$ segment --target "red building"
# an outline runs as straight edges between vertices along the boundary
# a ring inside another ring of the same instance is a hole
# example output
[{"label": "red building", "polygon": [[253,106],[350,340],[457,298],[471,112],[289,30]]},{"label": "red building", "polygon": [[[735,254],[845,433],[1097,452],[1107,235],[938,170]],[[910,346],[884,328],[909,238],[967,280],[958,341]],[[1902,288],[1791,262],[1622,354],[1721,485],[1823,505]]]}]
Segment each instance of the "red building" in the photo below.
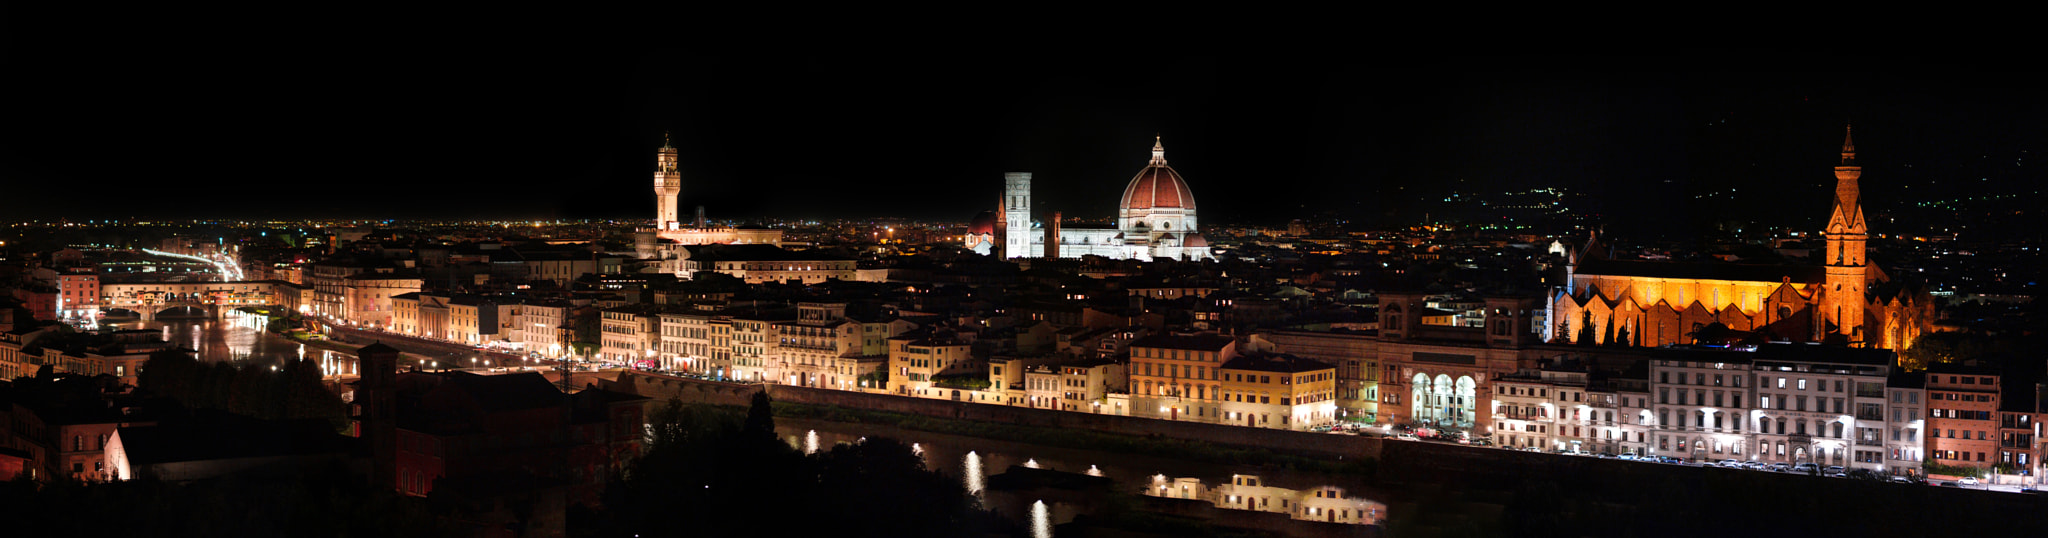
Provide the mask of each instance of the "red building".
[{"label": "red building", "polygon": [[57,319],[59,290],[41,285],[17,287],[12,293],[16,299],[22,302],[22,306],[28,310],[33,318],[40,321],[53,321]]},{"label": "red building", "polygon": [[64,274],[59,276],[58,281],[60,293],[57,306],[57,315],[65,317],[75,317],[89,319],[95,318],[99,308],[101,290],[98,275],[92,274]]},{"label": "red building", "polygon": [[1930,368],[1926,375],[1926,391],[1928,400],[1927,437],[1927,456],[1930,461],[1943,465],[1984,469],[1988,471],[1999,460],[2000,425],[1999,421],[2000,391],[1999,377],[1995,371],[1978,367],[1938,364]]}]

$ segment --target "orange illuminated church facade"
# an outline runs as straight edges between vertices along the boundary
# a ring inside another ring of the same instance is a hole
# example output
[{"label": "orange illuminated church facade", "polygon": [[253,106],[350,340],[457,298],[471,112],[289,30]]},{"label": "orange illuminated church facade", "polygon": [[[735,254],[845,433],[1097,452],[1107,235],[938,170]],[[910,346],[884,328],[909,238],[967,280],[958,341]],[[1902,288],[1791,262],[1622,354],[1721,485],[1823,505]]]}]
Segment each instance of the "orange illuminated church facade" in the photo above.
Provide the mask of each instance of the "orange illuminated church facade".
[{"label": "orange illuminated church facade", "polygon": [[1935,315],[1930,297],[1922,287],[1896,282],[1866,258],[1867,224],[1859,201],[1859,173],[1852,136],[1846,138],[1835,174],[1837,181],[1820,265],[1770,265],[1613,260],[1594,255],[1590,245],[1571,258],[1564,287],[1554,293],[1551,302],[1551,341],[1648,346],[1695,343],[1694,333],[1716,322],[1740,335],[1746,332],[1764,340],[1838,342],[1854,346],[1902,350],[1930,327]]}]

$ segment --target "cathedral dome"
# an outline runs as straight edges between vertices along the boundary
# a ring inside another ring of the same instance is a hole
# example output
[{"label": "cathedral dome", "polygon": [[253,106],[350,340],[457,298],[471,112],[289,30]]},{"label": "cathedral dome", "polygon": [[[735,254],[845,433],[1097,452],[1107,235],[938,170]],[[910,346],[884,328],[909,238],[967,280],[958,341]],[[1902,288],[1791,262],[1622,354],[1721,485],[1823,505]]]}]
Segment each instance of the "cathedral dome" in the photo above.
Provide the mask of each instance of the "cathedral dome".
[{"label": "cathedral dome", "polygon": [[1191,211],[1195,209],[1194,199],[1185,181],[1165,162],[1163,146],[1156,139],[1151,162],[1132,179],[1123,196],[1120,209],[1125,211],[1138,210],[1150,210],[1156,208],[1177,208]]},{"label": "cathedral dome", "polygon": [[976,215],[969,223],[967,231],[968,234],[988,234],[993,235],[995,231],[996,219],[994,212],[985,210]]}]

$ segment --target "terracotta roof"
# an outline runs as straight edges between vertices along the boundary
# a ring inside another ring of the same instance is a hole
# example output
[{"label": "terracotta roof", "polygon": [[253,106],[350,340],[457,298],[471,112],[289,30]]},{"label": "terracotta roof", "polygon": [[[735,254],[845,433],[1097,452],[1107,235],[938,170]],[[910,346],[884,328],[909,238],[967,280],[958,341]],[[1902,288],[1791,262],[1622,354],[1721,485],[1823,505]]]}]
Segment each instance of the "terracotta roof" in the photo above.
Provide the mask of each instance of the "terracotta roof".
[{"label": "terracotta roof", "polygon": [[1744,282],[1781,282],[1787,278],[1796,283],[1812,283],[1825,281],[1825,267],[1816,265],[1766,265],[1705,262],[1678,262],[1595,259],[1582,260],[1573,271],[1577,275],[1627,276],[1661,278],[1718,280]]},{"label": "terracotta roof", "polygon": [[1160,162],[1148,166],[1137,174],[1126,188],[1120,208],[1125,209],[1180,208],[1191,210],[1195,208],[1195,201],[1185,182],[1171,167]]},{"label": "terracotta roof", "polygon": [[1176,349],[1206,351],[1219,351],[1234,341],[1233,337],[1211,334],[1200,334],[1198,335],[1153,335],[1140,338],[1130,343],[1130,347]]}]

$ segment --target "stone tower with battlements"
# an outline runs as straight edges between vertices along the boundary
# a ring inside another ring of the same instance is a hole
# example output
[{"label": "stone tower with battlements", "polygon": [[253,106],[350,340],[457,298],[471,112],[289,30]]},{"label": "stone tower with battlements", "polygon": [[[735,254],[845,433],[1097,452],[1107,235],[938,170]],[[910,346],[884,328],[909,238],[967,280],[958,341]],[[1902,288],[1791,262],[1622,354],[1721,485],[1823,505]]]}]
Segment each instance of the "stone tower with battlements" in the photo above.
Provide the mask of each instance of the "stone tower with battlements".
[{"label": "stone tower with battlements", "polygon": [[659,149],[657,157],[657,168],[654,178],[654,188],[657,199],[657,213],[654,227],[658,230],[675,230],[682,227],[679,219],[677,201],[681,186],[678,168],[678,151],[664,134],[664,146]]}]

